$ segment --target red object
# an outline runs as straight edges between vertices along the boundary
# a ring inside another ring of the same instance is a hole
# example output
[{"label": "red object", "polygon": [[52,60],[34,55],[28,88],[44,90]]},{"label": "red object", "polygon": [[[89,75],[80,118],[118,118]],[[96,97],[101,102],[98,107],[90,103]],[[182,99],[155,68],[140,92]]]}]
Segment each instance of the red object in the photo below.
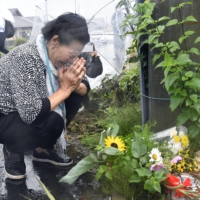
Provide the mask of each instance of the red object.
[{"label": "red object", "polygon": [[172,174],[167,174],[167,178],[166,178],[164,183],[166,183],[164,184],[171,187],[175,187],[181,184],[180,181],[180,179],[175,176],[171,175]]},{"label": "red object", "polygon": [[180,179],[175,176],[174,176],[170,174],[168,174],[166,180],[164,182],[165,185],[171,187],[176,187],[180,186],[180,188],[176,189],[174,189],[175,193],[175,197],[177,198],[186,196],[186,189],[188,186],[192,186],[191,181],[189,178],[186,178],[182,184],[180,181]]}]

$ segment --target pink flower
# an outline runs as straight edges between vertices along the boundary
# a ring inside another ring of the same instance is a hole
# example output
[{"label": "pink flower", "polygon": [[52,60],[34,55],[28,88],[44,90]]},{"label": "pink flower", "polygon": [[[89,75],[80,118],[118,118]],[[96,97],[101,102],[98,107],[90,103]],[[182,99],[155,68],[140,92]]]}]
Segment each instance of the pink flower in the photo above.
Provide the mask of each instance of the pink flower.
[{"label": "pink flower", "polygon": [[172,164],[176,164],[177,163],[181,160],[182,160],[182,157],[180,156],[176,156],[171,160]]},{"label": "pink flower", "polygon": [[156,163],[158,164],[153,164],[150,168],[151,171],[158,171],[164,168],[165,168],[163,164],[161,163]]}]

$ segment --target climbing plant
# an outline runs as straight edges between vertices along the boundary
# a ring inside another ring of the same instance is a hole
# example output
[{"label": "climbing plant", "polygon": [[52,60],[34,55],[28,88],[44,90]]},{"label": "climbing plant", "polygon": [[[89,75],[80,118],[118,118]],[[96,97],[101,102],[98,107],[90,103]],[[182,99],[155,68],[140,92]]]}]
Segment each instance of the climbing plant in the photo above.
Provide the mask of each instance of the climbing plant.
[{"label": "climbing plant", "polygon": [[[153,14],[155,10],[156,3],[147,0],[143,3],[136,3],[132,8],[134,14],[130,14],[126,16],[126,20],[124,22],[124,26],[129,27],[130,25],[135,27],[134,31],[130,29],[126,34],[132,35],[134,39],[132,45],[128,50],[129,55],[137,49],[138,53],[137,59],[141,60],[142,56],[140,53],[140,48],[144,43],[148,44],[151,50],[155,49],[157,53],[153,55],[152,63],[156,65],[156,68],[163,68],[164,78],[161,83],[164,85],[170,97],[170,107],[172,111],[176,110],[178,108],[180,109],[180,113],[177,119],[177,126],[187,123],[189,130],[189,136],[194,139],[200,136],[200,98],[199,94],[200,90],[200,64],[193,59],[195,55],[200,56],[200,50],[194,46],[200,42],[200,37],[193,39],[192,35],[196,32],[192,30],[185,30],[183,26],[187,23],[192,23],[197,22],[194,16],[190,15],[183,18],[181,10],[192,5],[192,1],[184,2],[179,1],[176,6],[171,7],[171,13],[176,13],[177,18],[170,18],[170,16],[162,16],[158,19],[154,19]],[[164,36],[169,29],[166,28],[178,26],[181,30],[178,39],[170,41],[166,41]],[[192,41],[194,45],[187,48],[187,43]],[[145,40],[140,38],[144,38],[144,36],[147,36]],[[158,3],[165,2],[163,0]]]}]

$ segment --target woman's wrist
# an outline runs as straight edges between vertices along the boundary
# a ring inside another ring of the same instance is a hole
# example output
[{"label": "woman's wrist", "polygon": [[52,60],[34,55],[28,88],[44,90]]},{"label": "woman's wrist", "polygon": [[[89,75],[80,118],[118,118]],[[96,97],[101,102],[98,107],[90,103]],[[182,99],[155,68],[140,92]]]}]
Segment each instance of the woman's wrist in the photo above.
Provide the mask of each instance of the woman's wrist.
[{"label": "woman's wrist", "polygon": [[80,84],[78,87],[74,92],[82,96],[85,96],[83,95],[87,94],[87,88],[85,84],[81,83]]},{"label": "woman's wrist", "polygon": [[53,110],[66,99],[70,96],[71,92],[70,90],[65,90],[61,88],[59,88],[55,93],[48,97],[50,101],[51,105],[51,111]]}]

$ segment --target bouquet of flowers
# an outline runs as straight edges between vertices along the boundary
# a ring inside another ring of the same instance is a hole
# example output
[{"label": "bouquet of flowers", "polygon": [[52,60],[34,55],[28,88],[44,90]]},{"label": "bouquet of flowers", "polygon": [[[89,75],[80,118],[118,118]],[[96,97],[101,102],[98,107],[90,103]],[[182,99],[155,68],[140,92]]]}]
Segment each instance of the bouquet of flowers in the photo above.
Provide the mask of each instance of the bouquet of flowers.
[{"label": "bouquet of flowers", "polygon": [[109,192],[116,191],[124,195],[128,199],[132,199],[133,195],[135,200],[147,198],[155,200],[160,199],[165,199],[165,195],[162,190],[162,186],[166,187],[168,190],[174,190],[176,199],[183,196],[188,196],[191,198],[196,197],[200,197],[198,189],[193,190],[189,188],[192,184],[189,178],[182,182],[177,176],[173,175],[174,172],[193,171],[198,170],[194,160],[190,158],[188,154],[189,140],[186,134],[175,131],[171,132],[170,140],[166,140],[159,144],[153,137],[147,126],[142,130],[142,127],[138,133],[135,132],[130,134],[125,137],[117,136],[119,128],[117,123],[113,129],[110,128],[106,131],[102,132],[100,141],[96,148],[96,153],[91,153],[80,161],[69,171],[67,175],[60,180],[60,182],[66,182],[71,184],[82,174],[96,167],[96,179],[104,180],[107,184]]}]

